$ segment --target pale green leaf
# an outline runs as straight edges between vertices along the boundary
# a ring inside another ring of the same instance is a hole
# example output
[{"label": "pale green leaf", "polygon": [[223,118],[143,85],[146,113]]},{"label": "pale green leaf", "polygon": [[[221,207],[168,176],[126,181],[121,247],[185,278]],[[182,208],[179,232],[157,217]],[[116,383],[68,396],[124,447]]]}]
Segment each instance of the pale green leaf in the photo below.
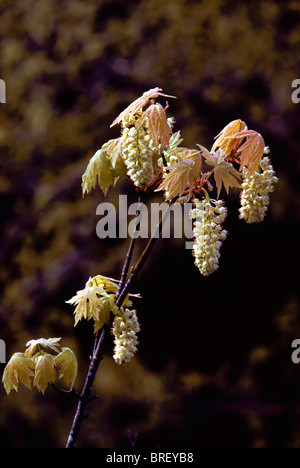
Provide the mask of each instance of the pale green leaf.
[{"label": "pale green leaf", "polygon": [[60,338],[51,338],[47,339],[43,338],[42,338],[35,340],[31,340],[26,343],[26,348],[28,345],[28,349],[25,352],[25,356],[30,357],[32,357],[36,352],[41,350],[41,347],[45,348],[49,348],[55,352],[59,352],[59,350],[56,345],[60,346],[58,342],[62,339]]},{"label": "pale green leaf", "polygon": [[111,161],[111,166],[112,176],[114,180],[114,185],[118,178],[127,174],[127,167],[123,159],[122,154],[122,137],[111,140],[106,143],[102,146],[102,150],[104,150]]},{"label": "pale green leaf", "polygon": [[[110,318],[110,312],[115,313],[115,310],[118,309],[114,302],[115,294],[108,294],[107,291],[112,291],[115,293],[117,289],[117,285],[114,284],[106,278],[100,276],[88,281],[84,290],[78,291],[76,295],[68,301],[66,302],[76,306],[74,313],[75,317],[75,327],[82,318],[89,320],[92,319],[97,323],[100,329],[105,323],[109,324]],[[102,287],[94,286],[92,284],[101,284]]]},{"label": "pale green leaf", "polygon": [[44,394],[48,384],[54,383],[56,378],[55,363],[53,355],[48,354],[44,354],[39,357],[36,363],[35,370],[35,375],[33,384]]},{"label": "pale green leaf", "polygon": [[173,150],[177,149],[177,150],[181,148],[179,146],[183,139],[182,137],[181,139],[180,131],[177,132],[171,135],[169,142],[169,150]]},{"label": "pale green leaf", "polygon": [[240,173],[234,168],[232,164],[226,161],[224,152],[220,149],[215,152],[211,153],[203,147],[200,147],[202,154],[206,161],[209,165],[214,167],[213,172],[217,188],[217,195],[219,198],[219,195],[223,185],[224,185],[226,192],[228,193],[230,187],[235,187],[240,188],[240,183],[239,181],[240,177]]},{"label": "pale green leaf", "polygon": [[15,353],[11,358],[7,364],[4,370],[2,381],[5,389],[8,395],[13,389],[18,392],[18,385],[19,381],[23,384],[28,388],[31,389],[31,378],[34,377],[33,369],[35,368],[35,364],[31,359],[27,357],[22,353]]},{"label": "pale green leaf", "polygon": [[105,196],[107,193],[109,188],[113,183],[113,179],[112,164],[110,159],[107,155],[105,149],[99,149],[91,159],[89,163],[85,172],[82,177],[82,187],[83,195],[90,192],[95,187],[98,179],[99,185]]},{"label": "pale green leaf", "polygon": [[71,349],[66,347],[63,347],[61,352],[54,358],[55,365],[59,368],[60,372],[60,377],[63,377],[67,384],[72,388],[77,375],[78,366],[77,359],[75,355]]},{"label": "pale green leaf", "polygon": [[116,293],[118,289],[117,280],[100,275],[94,276],[96,277],[91,278],[91,284],[92,286],[96,286],[102,288],[107,292],[112,292]]}]

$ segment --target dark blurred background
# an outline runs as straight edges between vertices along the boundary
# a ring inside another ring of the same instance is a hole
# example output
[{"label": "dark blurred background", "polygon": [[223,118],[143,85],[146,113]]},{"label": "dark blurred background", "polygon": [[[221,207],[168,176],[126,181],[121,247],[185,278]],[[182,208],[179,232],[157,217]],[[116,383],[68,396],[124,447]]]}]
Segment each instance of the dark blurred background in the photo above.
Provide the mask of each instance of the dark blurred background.
[{"label": "dark blurred background", "polygon": [[[233,190],[227,200],[229,211],[226,227],[230,233],[223,246],[219,271],[204,279],[194,265],[191,252],[184,248],[184,240],[160,239],[133,290],[144,297],[137,304],[141,327],[139,352],[130,364],[119,368],[112,359],[112,339],[109,344],[94,385],[99,398],[90,404],[88,417],[79,438],[78,447],[130,447],[130,435],[137,433],[137,448],[242,447],[291,448],[300,446],[300,367],[291,362],[292,341],[300,337],[299,294],[299,119],[300,106],[291,101],[291,82],[300,76],[300,3],[290,0],[279,2],[265,0],[248,2],[175,0],[60,0],[0,0],[0,78],[6,82],[6,104],[0,104],[0,183],[1,217],[0,244],[0,336],[7,344],[7,361],[14,352],[24,351],[26,342],[33,338],[63,337],[62,344],[75,350],[79,361],[79,374],[75,386],[79,391],[84,380],[92,348],[92,322],[83,322],[73,329],[73,307],[64,303],[84,286],[89,276],[100,274],[119,278],[128,240],[99,240],[96,235],[96,206],[105,200],[99,187],[84,199],[81,193],[81,176],[90,158],[104,142],[119,135],[118,127],[108,128],[112,121],[130,102],[149,89],[157,86],[178,99],[170,101],[169,115],[177,119],[174,131],[181,130],[185,145],[194,148],[197,142],[210,148],[214,138],[227,123],[238,118],[263,135],[271,150],[272,162],[280,181],[271,197],[270,209],[263,224],[249,225],[238,219],[239,191]],[[0,386],[0,447],[5,448],[55,448],[65,446],[77,401],[50,388],[44,394],[22,387],[8,397]],[[106,199],[117,204],[119,193],[127,193],[130,201],[135,201],[136,196],[131,186],[123,179]]]}]

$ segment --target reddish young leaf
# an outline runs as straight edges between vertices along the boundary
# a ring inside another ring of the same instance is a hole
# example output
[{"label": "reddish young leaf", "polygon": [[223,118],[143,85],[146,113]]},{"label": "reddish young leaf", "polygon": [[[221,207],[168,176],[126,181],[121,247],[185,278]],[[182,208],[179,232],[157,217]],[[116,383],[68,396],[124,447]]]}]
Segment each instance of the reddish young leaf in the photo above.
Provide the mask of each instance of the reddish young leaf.
[{"label": "reddish young leaf", "polygon": [[240,157],[240,169],[246,166],[246,173],[247,177],[251,176],[255,172],[258,170],[260,161],[263,156],[265,147],[265,143],[263,137],[258,132],[251,130],[245,130],[240,132],[235,135],[238,138],[246,138],[246,141],[239,147]]},{"label": "reddish young leaf", "polygon": [[139,129],[147,120],[149,127],[149,133],[153,142],[156,147],[161,143],[165,146],[169,145],[170,136],[172,132],[167,120],[165,111],[161,104],[157,103],[151,105],[143,114],[138,124]]},{"label": "reddish young leaf", "polygon": [[235,137],[237,133],[248,129],[245,123],[239,119],[231,122],[226,126],[223,129],[216,137],[216,140],[211,149],[212,152],[219,148],[224,151],[225,157],[229,156],[231,152],[238,142],[239,138]]},{"label": "reddish young leaf", "polygon": [[125,119],[128,115],[132,114],[133,115],[143,109],[144,106],[148,103],[150,99],[154,99],[160,96],[174,98],[176,97],[168,95],[161,93],[162,89],[157,87],[152,89],[151,89],[143,94],[143,95],[131,103],[125,110],[120,113],[118,117],[114,120],[110,127],[111,127],[115,125]]}]

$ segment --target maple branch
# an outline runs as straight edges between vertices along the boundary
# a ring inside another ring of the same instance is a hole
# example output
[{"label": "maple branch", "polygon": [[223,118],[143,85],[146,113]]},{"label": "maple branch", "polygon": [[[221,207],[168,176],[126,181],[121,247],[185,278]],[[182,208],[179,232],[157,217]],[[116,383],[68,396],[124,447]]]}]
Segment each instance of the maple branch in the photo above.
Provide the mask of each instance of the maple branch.
[{"label": "maple branch", "polygon": [[140,257],[133,268],[131,269],[131,273],[129,278],[120,293],[116,295],[116,304],[119,308],[123,302],[129,289],[133,282],[137,277],[144,265],[148,257],[155,242],[159,236],[161,232],[165,218],[169,211],[170,207],[172,203],[170,203],[168,207],[163,214],[158,224],[157,224],[155,232],[151,236]]},{"label": "maple branch", "polygon": [[85,418],[85,414],[88,403],[92,400],[90,396],[95,378],[99,365],[102,359],[103,350],[104,348],[105,340],[108,334],[108,327],[104,325],[94,353],[90,364],[84,385],[79,401],[66,446],[66,448],[75,448],[82,423]]},{"label": "maple branch", "polygon": [[72,394],[76,396],[76,397],[80,399],[81,398],[80,393],[77,392],[73,387],[70,389],[69,390],[63,389],[58,386],[53,382],[52,383],[52,387],[56,390],[61,393],[68,394]]},{"label": "maple branch", "polygon": [[[127,252],[125,261],[123,266],[120,280],[116,296],[118,296],[124,287],[128,272],[132,256],[136,241],[136,235],[135,235],[140,225],[141,220],[137,220],[140,214],[140,209],[138,208],[136,212],[136,222],[134,230],[131,239],[129,247]],[[95,338],[93,350],[93,354],[95,353],[98,341],[99,334],[98,330],[95,335]],[[138,203],[140,206],[141,202],[141,194],[138,198]]]},{"label": "maple branch", "polygon": [[[138,208],[136,212],[136,221],[135,228],[132,235],[129,247],[127,252],[125,261],[123,267],[121,277],[118,288],[117,295],[118,296],[122,290],[125,284],[130,264],[132,257],[133,252],[136,241],[136,233],[138,228],[139,228],[141,220],[139,218],[138,220],[140,213],[140,209]],[[138,204],[141,205],[141,196],[139,196],[138,200]]]},{"label": "maple branch", "polygon": [[[97,334],[96,336],[94,345],[93,354],[84,385],[79,401],[66,446],[66,448],[75,448],[82,423],[85,418],[86,409],[91,398],[90,396],[95,378],[100,362],[101,362],[106,340],[109,333],[109,328],[106,324],[99,332],[101,332],[99,339]],[[115,304],[119,307],[123,302],[130,287],[138,275],[145,263],[155,242],[159,236],[162,229],[163,223],[172,203],[171,202],[161,217],[155,231],[152,235],[142,253],[139,259],[131,270],[130,276],[123,288],[117,291],[115,300]],[[135,244],[131,241],[124,264],[122,272],[124,282],[127,275],[125,276],[126,269],[127,273],[132,255],[133,248]]]}]

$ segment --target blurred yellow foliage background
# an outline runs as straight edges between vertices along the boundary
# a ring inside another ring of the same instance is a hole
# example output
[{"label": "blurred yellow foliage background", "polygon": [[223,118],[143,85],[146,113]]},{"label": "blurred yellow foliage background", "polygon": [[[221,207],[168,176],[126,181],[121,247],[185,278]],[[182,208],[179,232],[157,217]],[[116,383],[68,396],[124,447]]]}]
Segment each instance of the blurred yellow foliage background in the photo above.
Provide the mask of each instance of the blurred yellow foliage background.
[{"label": "blurred yellow foliage background", "polygon": [[[291,360],[291,342],[300,336],[299,295],[299,233],[300,209],[299,186],[299,107],[291,101],[291,82],[300,76],[300,3],[295,1],[278,2],[267,0],[244,2],[220,0],[134,0],[38,0],[0,0],[0,78],[6,82],[6,104],[0,104],[0,189],[1,211],[0,250],[0,338],[6,341],[8,359],[14,352],[22,351],[27,340],[62,336],[62,344],[75,350],[79,363],[79,376],[74,386],[80,390],[92,350],[92,323],[81,323],[73,329],[73,309],[64,302],[83,287],[89,276],[100,274],[119,278],[128,240],[99,240],[96,235],[96,206],[105,199],[99,188],[83,199],[81,193],[81,176],[91,156],[108,140],[118,136],[118,129],[109,127],[114,118],[132,101],[149,89],[157,86],[178,99],[170,102],[169,115],[176,118],[175,131],[180,130],[186,146],[194,147],[198,143],[210,148],[214,138],[227,123],[238,118],[263,135],[271,151],[272,162],[280,180],[272,197],[269,213],[263,225],[248,226],[238,219],[239,191],[233,190],[227,202],[229,214],[226,226],[230,234],[223,247],[219,271],[209,278],[203,278],[193,264],[192,256],[181,241],[161,239],[135,288],[143,297],[137,304],[141,326],[139,353],[130,364],[120,368],[113,362],[111,341],[96,378],[95,391],[100,397],[91,403],[78,446],[83,447],[130,447],[130,434],[138,433],[136,447],[300,447],[300,369]],[[45,395],[23,388],[7,397],[2,386],[0,390],[0,447],[5,448],[55,448],[64,447],[76,405],[73,398],[48,389]],[[110,190],[107,200],[118,204],[118,193],[127,193],[130,201],[136,201],[134,192],[126,181],[119,181],[114,191]]]}]

